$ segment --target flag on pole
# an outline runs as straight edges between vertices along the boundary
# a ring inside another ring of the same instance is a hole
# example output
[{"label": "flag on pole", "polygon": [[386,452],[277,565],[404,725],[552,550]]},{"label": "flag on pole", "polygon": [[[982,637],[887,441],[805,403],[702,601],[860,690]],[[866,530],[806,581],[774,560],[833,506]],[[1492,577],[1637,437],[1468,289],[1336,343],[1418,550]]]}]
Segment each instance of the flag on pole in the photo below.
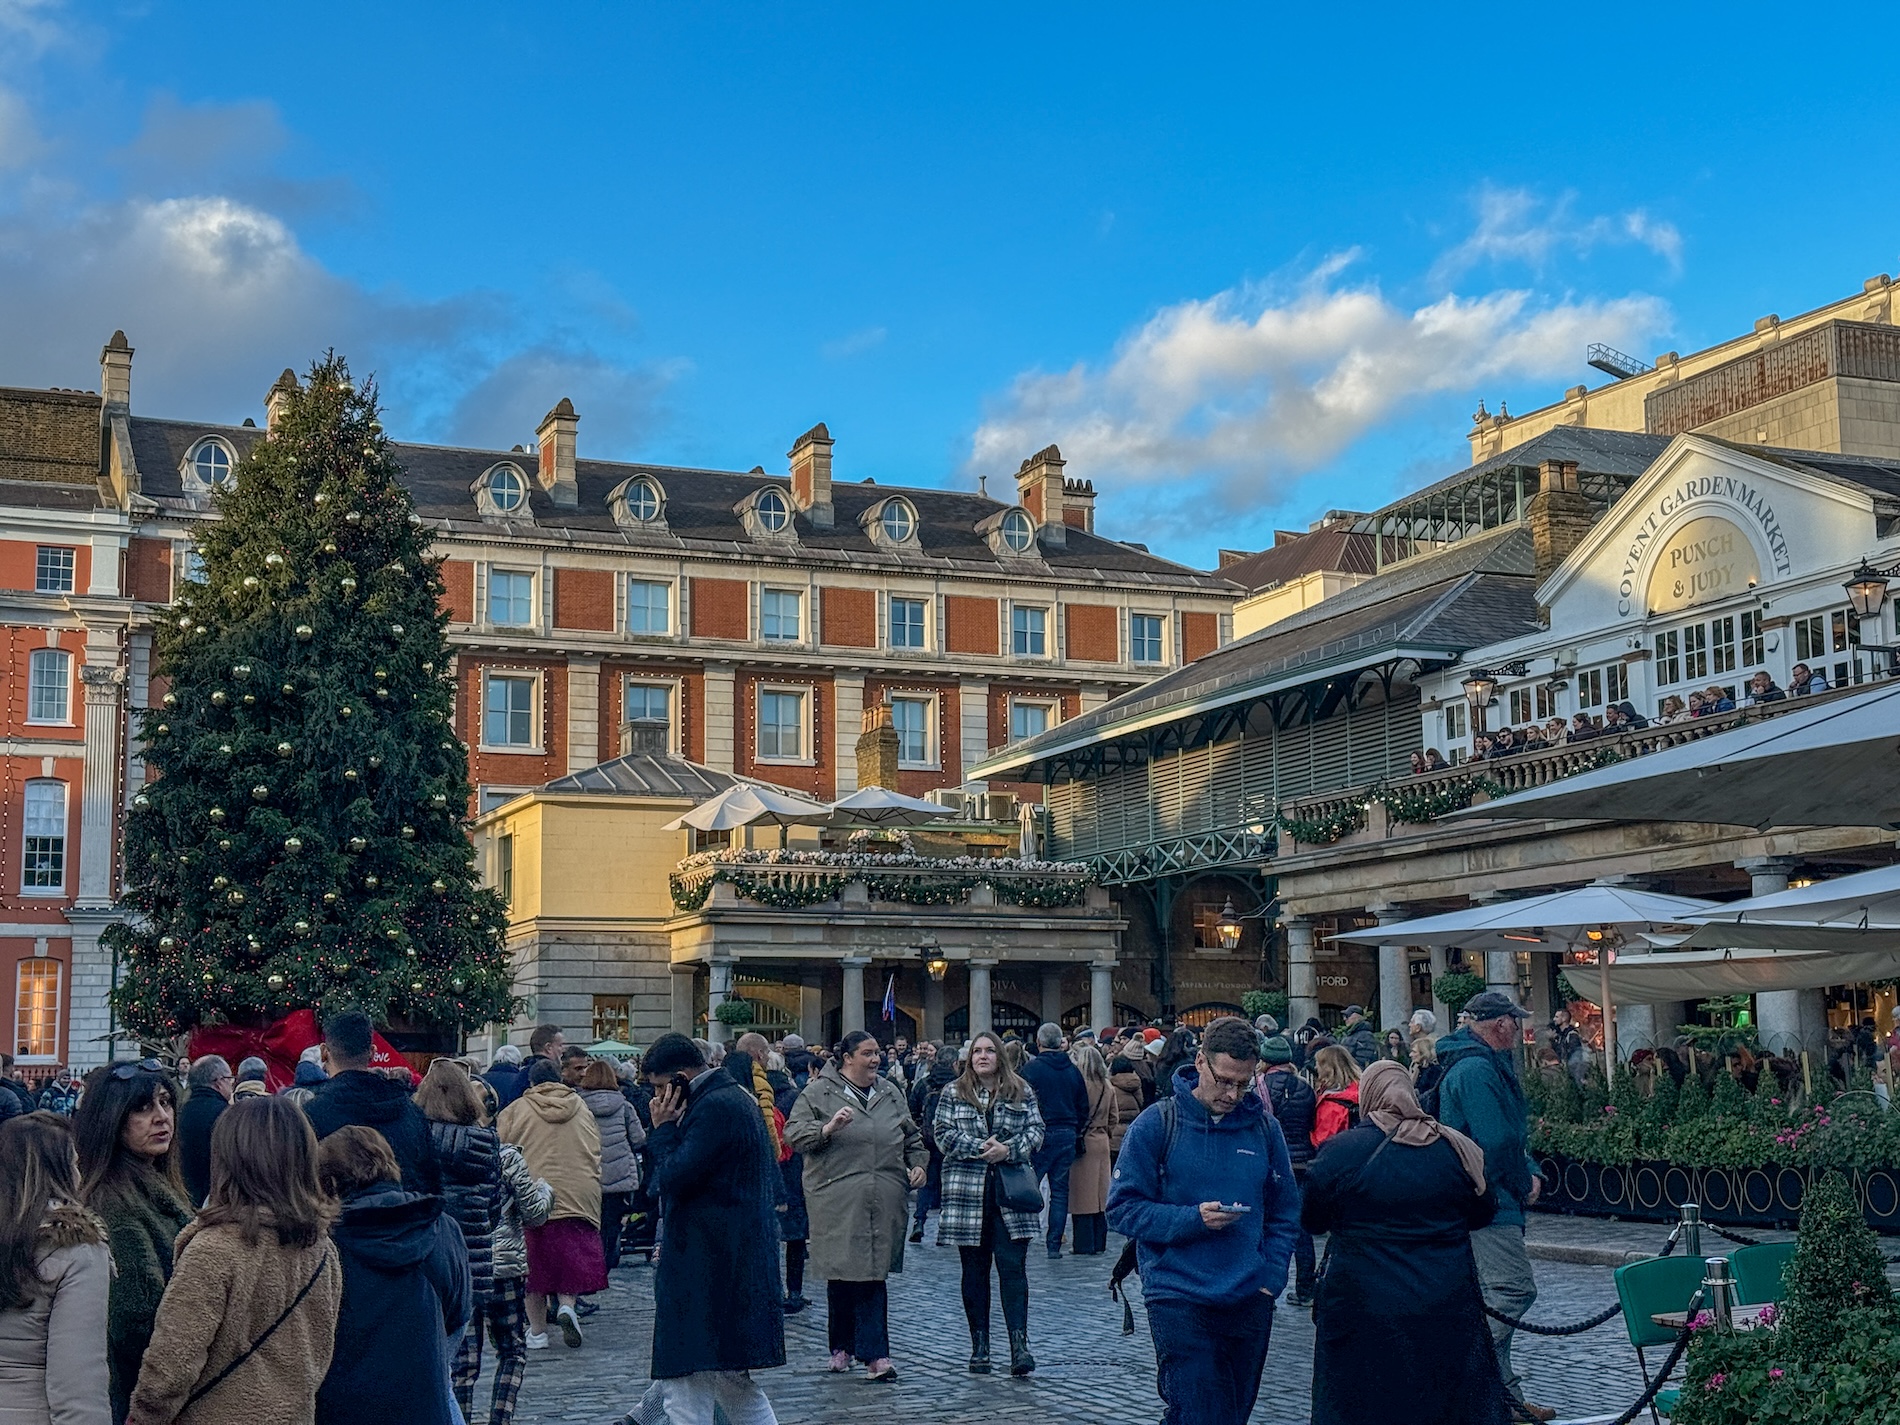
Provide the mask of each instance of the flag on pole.
[{"label": "flag on pole", "polygon": [[893,972],[887,981],[887,985],[882,1004],[881,1016],[884,1021],[894,1022],[896,1009],[894,995],[895,976]]}]

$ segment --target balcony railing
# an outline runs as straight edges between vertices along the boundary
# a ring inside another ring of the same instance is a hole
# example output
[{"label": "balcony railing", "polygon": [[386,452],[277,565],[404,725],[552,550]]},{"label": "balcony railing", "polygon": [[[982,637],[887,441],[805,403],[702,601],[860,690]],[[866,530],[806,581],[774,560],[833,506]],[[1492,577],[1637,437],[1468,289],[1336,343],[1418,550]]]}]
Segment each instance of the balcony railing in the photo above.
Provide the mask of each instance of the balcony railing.
[{"label": "balcony railing", "polygon": [[775,909],[799,909],[840,904],[853,897],[849,889],[855,883],[862,884],[864,901],[920,906],[955,906],[974,900],[1034,909],[1082,905],[1098,876],[1082,863],[975,857],[933,858],[906,855],[789,851],[743,851],[701,854],[681,862],[669,878],[674,905],[682,912],[698,911],[708,903],[717,884],[726,883],[742,899]]},{"label": "balcony railing", "polygon": [[1427,826],[1450,811],[1466,808],[1481,798],[1490,799],[1551,784],[1562,779],[1861,691],[1853,687],[1737,709],[1733,711],[1489,759],[1415,776],[1400,777],[1284,804],[1276,814],[1283,840],[1307,849],[1333,844],[1365,829],[1377,808],[1387,829],[1403,825]]}]

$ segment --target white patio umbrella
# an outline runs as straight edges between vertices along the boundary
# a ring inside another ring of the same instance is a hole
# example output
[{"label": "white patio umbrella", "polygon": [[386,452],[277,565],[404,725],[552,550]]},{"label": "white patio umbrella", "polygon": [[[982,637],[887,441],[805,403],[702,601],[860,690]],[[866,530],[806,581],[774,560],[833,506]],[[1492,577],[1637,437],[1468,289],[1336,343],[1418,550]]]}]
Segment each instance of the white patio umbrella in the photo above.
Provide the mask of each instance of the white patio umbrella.
[{"label": "white patio umbrella", "polygon": [[1822,881],[1762,896],[1724,903],[1691,918],[1691,922],[1715,925],[1785,926],[1900,929],[1900,864]]},{"label": "white patio umbrella", "polygon": [[822,825],[830,819],[831,808],[824,804],[758,784],[737,783],[666,824],[665,830],[729,831],[757,824],[794,825]]},{"label": "white patio umbrella", "polygon": [[1510,901],[1496,902],[1446,914],[1333,936],[1334,940],[1373,945],[1397,944],[1490,951],[1559,953],[1587,949],[1596,951],[1604,1029],[1606,1074],[1612,1073],[1615,1060],[1614,1018],[1608,978],[1608,953],[1619,939],[1646,934],[1663,926],[1686,924],[1688,915],[1719,908],[1715,902],[1655,893],[1621,885],[1594,882],[1575,889]]},{"label": "white patio umbrella", "polygon": [[1619,1002],[1658,1003],[1721,995],[1821,988],[1840,983],[1900,976],[1900,938],[1889,932],[1872,932],[1886,938],[1887,948],[1806,950],[1771,947],[1669,951],[1620,959],[1608,968],[1609,993]]},{"label": "white patio umbrella", "polygon": [[1853,696],[1822,702],[1447,815],[1485,819],[1578,818],[1617,821],[1673,821],[1754,827],[1827,825],[1900,826],[1900,682]]},{"label": "white patio umbrella", "polygon": [[959,813],[935,802],[904,795],[887,788],[871,786],[862,788],[831,804],[832,824],[877,827],[915,827],[934,821],[958,817]]}]

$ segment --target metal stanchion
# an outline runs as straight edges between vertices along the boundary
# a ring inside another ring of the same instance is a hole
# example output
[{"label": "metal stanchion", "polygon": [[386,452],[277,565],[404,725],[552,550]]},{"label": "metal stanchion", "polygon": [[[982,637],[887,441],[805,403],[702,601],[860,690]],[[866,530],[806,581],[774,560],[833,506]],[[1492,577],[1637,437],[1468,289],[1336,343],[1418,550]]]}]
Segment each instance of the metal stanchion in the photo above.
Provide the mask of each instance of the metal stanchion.
[{"label": "metal stanchion", "polygon": [[1680,1225],[1681,1244],[1686,1255],[1693,1257],[1701,1257],[1701,1222],[1699,1204],[1691,1202],[1684,1202],[1681,1207]]},{"label": "metal stanchion", "polygon": [[1703,1283],[1707,1296],[1707,1305],[1717,1330],[1733,1331],[1736,1287],[1728,1257],[1714,1256],[1705,1259],[1706,1274]]}]

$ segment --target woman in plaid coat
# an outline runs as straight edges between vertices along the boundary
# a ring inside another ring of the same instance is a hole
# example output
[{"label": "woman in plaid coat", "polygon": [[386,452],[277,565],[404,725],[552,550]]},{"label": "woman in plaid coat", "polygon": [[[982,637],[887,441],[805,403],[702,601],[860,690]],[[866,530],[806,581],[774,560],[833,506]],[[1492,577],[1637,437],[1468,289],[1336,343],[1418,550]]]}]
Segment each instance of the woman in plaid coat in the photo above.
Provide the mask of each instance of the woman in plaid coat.
[{"label": "woman in plaid coat", "polygon": [[990,1266],[994,1260],[1011,1351],[1011,1374],[1023,1377],[1035,1369],[1027,1338],[1028,1295],[1025,1260],[1028,1243],[1037,1233],[1036,1214],[1003,1209],[997,1199],[993,1167],[1005,1163],[1028,1164],[1044,1140],[1044,1126],[1033,1090],[1005,1063],[1001,1041],[985,1030],[971,1040],[961,1076],[941,1094],[932,1128],[943,1159],[939,1245],[957,1245],[961,1257],[963,1302],[972,1340],[971,1373],[989,1374]]}]

